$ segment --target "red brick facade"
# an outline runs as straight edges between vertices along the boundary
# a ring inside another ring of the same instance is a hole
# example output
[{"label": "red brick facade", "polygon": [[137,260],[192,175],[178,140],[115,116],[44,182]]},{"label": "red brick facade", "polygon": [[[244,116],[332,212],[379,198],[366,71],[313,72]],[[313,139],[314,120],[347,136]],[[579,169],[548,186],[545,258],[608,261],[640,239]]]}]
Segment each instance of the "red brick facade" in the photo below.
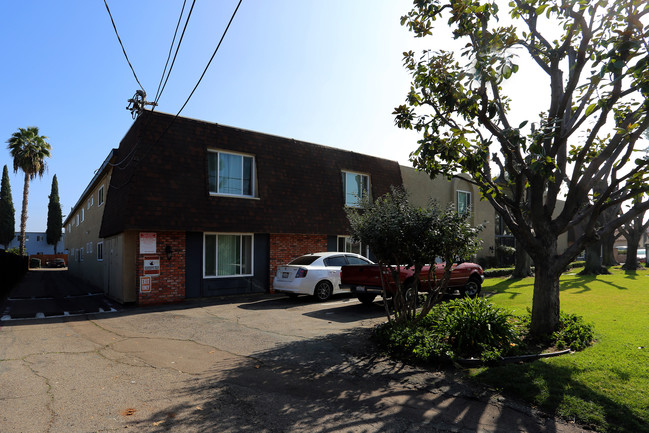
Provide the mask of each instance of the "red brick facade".
[{"label": "red brick facade", "polygon": [[[180,302],[185,299],[185,267],[186,245],[186,236],[184,232],[156,232],[156,254],[139,254],[140,248],[140,241],[138,236],[136,247],[137,251],[136,280],[137,288],[137,303],[141,305]],[[140,277],[144,275],[144,257],[158,257],[160,265],[159,276],[151,276],[151,286],[149,292],[141,292]],[[166,250],[168,245],[171,249],[171,259],[167,258]]]},{"label": "red brick facade", "polygon": [[272,280],[276,273],[278,267],[287,263],[298,256],[309,253],[327,251],[327,235],[321,235],[283,234],[270,234],[270,285],[272,293]]}]

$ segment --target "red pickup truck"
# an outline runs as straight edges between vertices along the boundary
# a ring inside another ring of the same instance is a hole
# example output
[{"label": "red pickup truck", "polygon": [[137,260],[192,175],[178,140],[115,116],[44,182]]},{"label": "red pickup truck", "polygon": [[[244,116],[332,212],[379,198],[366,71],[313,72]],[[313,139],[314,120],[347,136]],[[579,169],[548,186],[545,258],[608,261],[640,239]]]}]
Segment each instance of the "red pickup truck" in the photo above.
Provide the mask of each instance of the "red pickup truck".
[{"label": "red pickup truck", "polygon": [[[341,277],[340,288],[349,289],[363,304],[371,304],[376,296],[382,294],[382,287],[378,264],[371,265],[345,265],[341,267]],[[448,286],[450,289],[457,290],[464,296],[474,297],[479,294],[484,277],[483,269],[475,263],[465,262],[453,265]],[[384,278],[388,283],[387,292],[389,298],[395,293],[396,289],[392,275],[388,268],[383,268]],[[424,266],[420,273],[421,291],[427,291],[429,266]],[[408,284],[407,280],[413,278],[414,269],[402,267],[400,273],[400,280]],[[436,265],[435,274],[438,282],[444,276],[444,263]]]}]

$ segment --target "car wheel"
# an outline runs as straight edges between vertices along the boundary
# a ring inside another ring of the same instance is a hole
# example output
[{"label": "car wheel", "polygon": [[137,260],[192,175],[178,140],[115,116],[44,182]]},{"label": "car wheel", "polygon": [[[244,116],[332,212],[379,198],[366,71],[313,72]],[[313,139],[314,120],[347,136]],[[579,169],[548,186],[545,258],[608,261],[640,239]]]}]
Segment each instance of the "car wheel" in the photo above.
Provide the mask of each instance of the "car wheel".
[{"label": "car wheel", "polygon": [[466,285],[462,288],[461,293],[462,295],[467,297],[474,298],[480,293],[481,289],[481,285],[478,280],[474,278],[470,278]]},{"label": "car wheel", "polygon": [[333,291],[333,287],[329,281],[321,281],[315,285],[313,297],[320,302],[328,300],[331,296]]},{"label": "car wheel", "polygon": [[358,300],[364,305],[368,306],[373,305],[374,300],[376,297],[376,295],[370,294],[362,294],[357,296]]}]

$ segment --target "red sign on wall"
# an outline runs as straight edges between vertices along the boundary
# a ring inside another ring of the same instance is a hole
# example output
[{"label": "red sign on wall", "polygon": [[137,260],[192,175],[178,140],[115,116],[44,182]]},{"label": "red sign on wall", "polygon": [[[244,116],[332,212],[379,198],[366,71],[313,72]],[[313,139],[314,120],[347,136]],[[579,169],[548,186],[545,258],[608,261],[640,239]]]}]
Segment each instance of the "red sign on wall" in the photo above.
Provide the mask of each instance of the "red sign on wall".
[{"label": "red sign on wall", "polygon": [[144,277],[140,277],[140,293],[146,293],[151,292],[151,277],[149,276],[142,276]]}]

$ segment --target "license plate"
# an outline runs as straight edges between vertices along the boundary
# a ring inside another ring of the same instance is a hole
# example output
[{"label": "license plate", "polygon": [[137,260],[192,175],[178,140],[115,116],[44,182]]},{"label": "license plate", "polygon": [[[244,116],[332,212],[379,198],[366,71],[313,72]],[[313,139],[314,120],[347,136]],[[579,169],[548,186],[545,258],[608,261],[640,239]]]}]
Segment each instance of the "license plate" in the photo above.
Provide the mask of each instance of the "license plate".
[{"label": "license plate", "polygon": [[282,278],[289,278],[289,272],[282,272]]},{"label": "license plate", "polygon": [[356,286],[356,291],[363,292],[367,291],[366,290],[365,286]]}]

